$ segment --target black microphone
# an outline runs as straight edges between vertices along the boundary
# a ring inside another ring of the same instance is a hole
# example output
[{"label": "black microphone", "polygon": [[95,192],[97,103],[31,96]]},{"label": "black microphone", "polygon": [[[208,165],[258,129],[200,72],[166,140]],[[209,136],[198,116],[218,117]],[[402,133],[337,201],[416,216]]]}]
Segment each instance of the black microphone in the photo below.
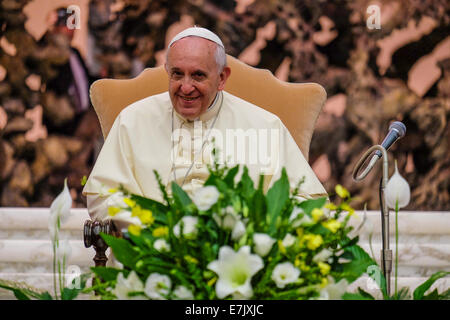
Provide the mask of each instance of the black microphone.
[{"label": "black microphone", "polygon": [[[404,136],[406,132],[406,127],[403,123],[399,121],[396,121],[391,124],[389,128],[389,132],[381,144],[381,146],[387,150],[393,145],[396,141]],[[378,149],[375,153],[378,157],[378,158],[382,158],[382,153]]]}]

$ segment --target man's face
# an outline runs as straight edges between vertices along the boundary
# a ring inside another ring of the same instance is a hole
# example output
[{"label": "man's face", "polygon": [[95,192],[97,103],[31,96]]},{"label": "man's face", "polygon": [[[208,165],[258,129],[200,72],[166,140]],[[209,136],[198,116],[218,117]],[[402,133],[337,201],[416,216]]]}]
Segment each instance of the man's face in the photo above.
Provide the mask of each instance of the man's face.
[{"label": "man's face", "polygon": [[187,37],[175,42],[171,47],[167,58],[166,67],[169,78],[169,92],[172,104],[177,112],[186,119],[190,120],[194,120],[207,110],[213,101],[218,91],[223,90],[226,81],[230,73],[230,69],[226,66],[220,74],[215,58],[216,44],[208,40],[197,37]]}]

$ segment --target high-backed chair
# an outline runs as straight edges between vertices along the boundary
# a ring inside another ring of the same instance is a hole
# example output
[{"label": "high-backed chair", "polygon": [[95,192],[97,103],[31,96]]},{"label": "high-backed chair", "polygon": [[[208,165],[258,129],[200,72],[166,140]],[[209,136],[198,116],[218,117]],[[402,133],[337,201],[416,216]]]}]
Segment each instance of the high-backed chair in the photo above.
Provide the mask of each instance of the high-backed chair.
[{"label": "high-backed chair", "polygon": [[[227,62],[231,70],[231,74],[226,83],[225,91],[261,107],[278,116],[285,125],[298,145],[304,156],[308,161],[309,148],[316,121],[326,99],[326,93],[323,87],[315,83],[291,83],[280,81],[268,70],[254,68],[228,55]],[[99,119],[103,135],[106,139],[115,119],[122,109],[134,102],[149,96],[168,91],[168,77],[163,66],[145,69],[138,77],[131,79],[101,79],[93,83],[90,89],[91,101]],[[95,244],[98,237],[98,231],[102,227],[101,223],[88,220],[85,225],[85,245]],[[103,264],[102,259],[98,264]]]}]

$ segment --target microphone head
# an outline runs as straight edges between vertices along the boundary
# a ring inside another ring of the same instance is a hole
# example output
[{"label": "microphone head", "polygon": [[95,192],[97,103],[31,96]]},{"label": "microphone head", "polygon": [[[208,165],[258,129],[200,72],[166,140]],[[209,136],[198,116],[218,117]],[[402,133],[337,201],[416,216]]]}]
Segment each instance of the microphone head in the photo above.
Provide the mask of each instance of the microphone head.
[{"label": "microphone head", "polygon": [[389,132],[391,130],[396,130],[398,132],[399,136],[399,138],[403,137],[406,133],[406,127],[403,123],[399,121],[396,121],[392,123],[389,128]]}]

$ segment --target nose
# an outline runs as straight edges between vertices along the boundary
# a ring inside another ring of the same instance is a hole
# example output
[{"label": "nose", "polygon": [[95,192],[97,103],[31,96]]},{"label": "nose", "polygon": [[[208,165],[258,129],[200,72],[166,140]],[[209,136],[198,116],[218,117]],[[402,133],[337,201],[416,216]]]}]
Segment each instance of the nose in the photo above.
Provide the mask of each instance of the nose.
[{"label": "nose", "polygon": [[181,91],[184,95],[188,95],[192,93],[195,89],[194,85],[193,87],[192,79],[191,79],[188,77],[184,77],[182,80],[181,87]]}]

